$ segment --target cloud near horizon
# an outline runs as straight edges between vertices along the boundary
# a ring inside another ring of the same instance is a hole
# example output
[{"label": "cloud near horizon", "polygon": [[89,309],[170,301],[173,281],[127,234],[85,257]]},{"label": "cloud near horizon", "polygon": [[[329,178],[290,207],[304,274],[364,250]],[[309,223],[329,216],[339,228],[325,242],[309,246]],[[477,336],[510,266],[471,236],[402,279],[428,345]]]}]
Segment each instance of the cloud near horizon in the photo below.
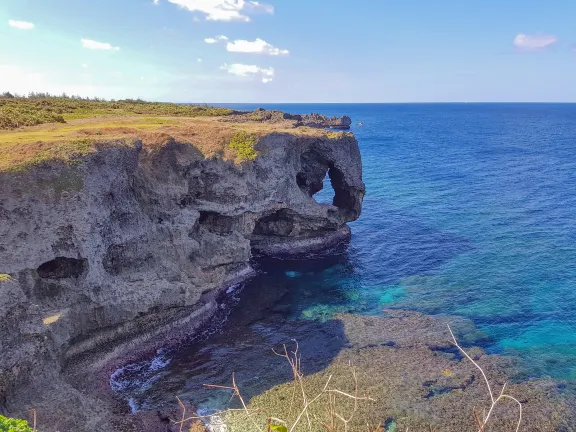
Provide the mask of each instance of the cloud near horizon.
[{"label": "cloud near horizon", "polygon": [[272,81],[275,75],[275,71],[273,67],[265,68],[261,68],[255,65],[248,65],[235,63],[236,64],[224,64],[220,69],[225,70],[230,74],[242,77],[260,77],[263,83],[268,83]]},{"label": "cloud near horizon", "polygon": [[20,21],[10,19],[8,22],[9,26],[22,30],[30,30],[34,28],[35,26],[34,24],[30,22]]},{"label": "cloud near horizon", "polygon": [[[206,20],[213,21],[243,21],[248,22],[251,20],[248,14],[264,13],[269,14],[274,14],[274,7],[270,5],[260,3],[256,1],[236,0],[168,0],[168,1],[192,12],[198,12],[206,15]],[[155,4],[159,3],[155,0]]]},{"label": "cloud near horizon", "polygon": [[515,47],[521,50],[526,51],[540,51],[550,47],[556,43],[558,39],[555,35],[539,34],[530,35],[526,34],[518,34],[514,39],[513,43]]},{"label": "cloud near horizon", "polygon": [[86,39],[81,39],[82,46],[87,49],[96,50],[104,50],[119,51],[121,47],[113,46],[108,43],[104,43],[92,40]]}]

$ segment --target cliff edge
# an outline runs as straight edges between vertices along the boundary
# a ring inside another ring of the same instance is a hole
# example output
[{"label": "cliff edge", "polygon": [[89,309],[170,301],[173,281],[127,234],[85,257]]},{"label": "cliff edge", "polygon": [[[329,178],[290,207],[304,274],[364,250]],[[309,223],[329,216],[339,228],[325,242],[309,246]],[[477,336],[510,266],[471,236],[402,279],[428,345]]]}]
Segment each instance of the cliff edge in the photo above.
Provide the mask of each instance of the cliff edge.
[{"label": "cliff edge", "polygon": [[[50,125],[0,133],[0,142],[14,143],[32,153],[3,156],[16,159],[0,170],[0,272],[10,275],[12,280],[0,284],[0,351],[0,411],[15,416],[33,407],[50,423],[45,430],[104,430],[107,413],[61,379],[60,372],[67,364],[89,352],[95,352],[120,340],[124,342],[169,323],[186,322],[200,325],[216,310],[215,292],[252,272],[249,261],[253,253],[268,254],[306,253],[338,243],[350,235],[346,223],[360,217],[364,188],[359,147],[353,135],[262,121],[255,125],[224,122],[220,119],[144,118],[123,118],[121,122],[85,120],[69,123],[66,130]],[[335,194],[332,206],[318,204],[312,196],[320,190],[325,176],[329,175]],[[41,142],[33,141],[39,135],[61,137]]]}]

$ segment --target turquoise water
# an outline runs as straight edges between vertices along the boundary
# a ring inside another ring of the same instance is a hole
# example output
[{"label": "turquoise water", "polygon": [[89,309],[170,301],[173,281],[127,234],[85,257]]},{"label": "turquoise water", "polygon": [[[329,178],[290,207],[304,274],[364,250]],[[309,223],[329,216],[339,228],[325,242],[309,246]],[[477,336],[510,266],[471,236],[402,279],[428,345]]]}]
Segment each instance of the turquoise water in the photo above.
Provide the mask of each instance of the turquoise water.
[{"label": "turquoise water", "polygon": [[[361,219],[352,224],[354,236],[350,249],[350,260],[354,268],[354,276],[340,281],[350,293],[350,306],[361,313],[375,313],[383,306],[409,308],[433,314],[455,314],[469,317],[493,339],[487,350],[493,352],[518,354],[527,361],[533,374],[576,379],[576,105],[528,104],[447,104],[440,105],[324,105],[316,109],[330,115],[347,114],[365,126],[352,128],[361,145],[367,194]],[[312,305],[303,314],[323,311],[327,305]],[[292,112],[309,111],[315,107],[290,107]]]},{"label": "turquoise water", "polygon": [[[171,396],[178,390],[196,402],[205,400],[190,389],[211,377],[217,382],[233,370],[250,377],[264,347],[297,337],[311,358],[318,356],[329,359],[340,346],[322,345],[323,338],[338,339],[339,331],[330,319],[335,312],[344,311],[363,314],[379,314],[383,307],[412,309],[431,314],[453,314],[468,317],[488,335],[484,347],[488,352],[518,355],[528,375],[576,379],[576,104],[453,104],[355,105],[262,105],[296,113],[320,112],[329,115],[348,115],[365,126],[352,127],[360,143],[367,191],[361,218],[352,224],[353,236],[350,247],[313,260],[257,262],[262,274],[250,282],[239,295],[240,306],[231,314],[226,325],[209,338],[167,354],[167,364],[159,371],[116,376],[117,388],[144,410],[161,403],[160,392]],[[173,385],[169,388],[138,385],[159,373]],[[317,195],[319,201],[331,200],[330,185]],[[257,380],[246,384],[254,395],[263,389]],[[267,379],[281,372],[270,370]],[[235,362],[229,367],[219,366],[223,362]],[[322,368],[322,360],[311,369]],[[234,107],[253,109],[256,105]]]}]

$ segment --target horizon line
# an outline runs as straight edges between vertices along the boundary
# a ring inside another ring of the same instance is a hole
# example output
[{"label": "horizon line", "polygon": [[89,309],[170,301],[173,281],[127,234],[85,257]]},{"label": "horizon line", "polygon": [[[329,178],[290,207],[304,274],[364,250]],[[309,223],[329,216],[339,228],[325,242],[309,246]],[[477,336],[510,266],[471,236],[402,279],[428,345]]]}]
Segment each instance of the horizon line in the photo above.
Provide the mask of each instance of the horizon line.
[{"label": "horizon line", "polygon": [[349,104],[347,105],[356,104],[362,104],[367,105],[371,104],[375,105],[392,104],[470,104],[576,104],[576,101],[487,101],[444,101],[440,102],[434,101],[416,101],[414,102],[172,102],[170,103],[185,104],[192,104],[196,105],[201,104],[215,105],[220,104],[260,104],[264,105],[279,104],[289,105],[304,104],[322,104],[326,105]]}]

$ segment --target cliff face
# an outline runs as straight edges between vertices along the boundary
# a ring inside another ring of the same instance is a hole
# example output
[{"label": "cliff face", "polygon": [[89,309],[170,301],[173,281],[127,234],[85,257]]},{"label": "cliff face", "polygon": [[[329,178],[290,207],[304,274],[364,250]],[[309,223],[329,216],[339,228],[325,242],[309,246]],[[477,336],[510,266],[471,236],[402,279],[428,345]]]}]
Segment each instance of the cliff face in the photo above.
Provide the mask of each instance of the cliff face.
[{"label": "cliff face", "polygon": [[[76,165],[50,162],[21,173],[0,173],[0,271],[15,277],[12,282],[0,284],[0,345],[0,405],[5,413],[15,413],[26,408],[54,409],[57,402],[44,398],[30,374],[58,381],[58,370],[72,358],[116,340],[133,336],[175,319],[201,320],[217,307],[210,292],[250,273],[249,259],[253,250],[262,253],[302,253],[336,242],[350,235],[346,223],[359,217],[364,193],[360,155],[356,140],[349,133],[310,136],[276,132],[263,136],[256,146],[260,156],[253,161],[238,165],[218,159],[206,159],[193,145],[171,142],[154,150],[145,149],[139,141],[134,146],[107,143]],[[335,192],[334,205],[318,205],[312,195],[319,191],[328,172]],[[75,390],[69,388],[68,398],[73,399]]]}]

